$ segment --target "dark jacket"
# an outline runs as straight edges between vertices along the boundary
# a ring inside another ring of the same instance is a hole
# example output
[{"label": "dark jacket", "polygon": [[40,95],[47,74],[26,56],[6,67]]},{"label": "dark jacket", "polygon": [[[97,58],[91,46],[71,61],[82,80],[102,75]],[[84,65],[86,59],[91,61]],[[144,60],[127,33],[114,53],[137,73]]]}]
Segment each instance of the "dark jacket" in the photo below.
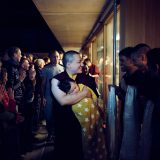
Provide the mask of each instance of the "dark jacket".
[{"label": "dark jacket", "polygon": [[17,104],[20,103],[21,103],[23,97],[24,87],[23,83],[19,80],[19,63],[15,61],[12,59],[11,58],[8,62],[7,70],[8,74],[8,79],[7,86],[8,88],[12,88],[14,91],[15,101],[16,99]]}]

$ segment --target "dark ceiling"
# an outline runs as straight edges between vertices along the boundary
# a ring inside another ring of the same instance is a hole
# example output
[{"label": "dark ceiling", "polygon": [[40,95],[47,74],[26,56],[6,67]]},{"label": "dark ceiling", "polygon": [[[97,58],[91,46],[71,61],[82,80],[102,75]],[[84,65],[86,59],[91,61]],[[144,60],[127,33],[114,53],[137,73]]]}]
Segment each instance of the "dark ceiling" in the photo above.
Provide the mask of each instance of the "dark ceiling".
[{"label": "dark ceiling", "polygon": [[53,34],[48,27],[46,23],[31,0],[3,0],[0,5],[0,52],[4,51],[6,49],[11,46],[16,46],[20,47],[23,52],[31,52],[38,53],[47,52],[54,49],[60,50],[64,51],[63,50],[61,46]]}]

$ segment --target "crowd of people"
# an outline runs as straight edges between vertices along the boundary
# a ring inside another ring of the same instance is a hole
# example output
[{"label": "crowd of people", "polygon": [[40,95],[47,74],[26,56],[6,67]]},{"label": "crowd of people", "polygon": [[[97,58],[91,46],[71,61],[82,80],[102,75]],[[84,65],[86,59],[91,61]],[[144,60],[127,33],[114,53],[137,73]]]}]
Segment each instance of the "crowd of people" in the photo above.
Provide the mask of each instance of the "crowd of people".
[{"label": "crowd of people", "polygon": [[51,101],[50,80],[53,76],[63,71],[63,66],[59,65],[59,53],[56,51],[50,52],[47,58],[50,61],[46,63],[45,62],[46,57],[42,58],[38,58],[31,54],[22,55],[20,47],[9,47],[2,55],[0,61],[0,135],[0,147],[2,152],[0,152],[0,159],[13,160],[18,160],[24,154],[29,151],[32,151],[32,146],[34,135],[37,133],[42,122],[42,120],[46,120],[46,127],[48,134],[47,141],[53,141],[54,137],[53,130],[53,119],[53,115],[52,111],[53,105]]},{"label": "crowd of people", "polygon": [[[159,139],[160,129],[159,125],[160,119],[160,105],[159,101],[160,93],[160,76],[159,72],[160,60],[160,48],[155,48],[151,49],[149,45],[141,43],[133,47],[132,46],[122,49],[119,54],[120,66],[121,71],[124,73],[121,77],[120,83],[119,87],[116,88],[116,92],[118,96],[121,103],[121,122],[120,120],[121,128],[121,139],[122,143],[120,149],[120,159],[125,159],[129,160],[134,159],[140,160],[138,159],[156,160],[160,159],[159,148],[160,150],[160,137]],[[136,92],[131,92],[131,87],[135,87],[134,88]],[[130,107],[130,113],[129,113],[125,107]],[[129,129],[131,127],[135,129],[131,133]],[[134,142],[128,139],[133,139],[133,136],[136,137]],[[126,102],[132,101],[134,99],[134,103],[130,104]],[[135,147],[135,151],[129,151]],[[127,123],[131,123],[130,124],[129,128]],[[127,117],[129,122],[126,122]],[[128,112],[128,118],[127,116]]]},{"label": "crowd of people", "polygon": [[[45,119],[46,125],[46,129],[48,134],[47,141],[53,141],[54,147],[53,159],[58,160],[68,159],[71,160],[106,160],[108,156],[106,138],[104,133],[103,122],[104,120],[97,102],[99,95],[97,88],[99,73],[98,67],[92,63],[90,59],[86,56],[81,57],[80,53],[72,50],[68,51],[63,54],[56,51],[50,52],[47,57],[41,58],[36,58],[31,54],[27,54],[22,56],[21,49],[17,47],[11,47],[1,56],[0,63],[0,151],[0,158],[8,160],[18,160],[21,154],[32,150],[32,142],[34,133],[38,131],[41,122]],[[120,124],[119,149],[119,159],[125,159],[130,160],[135,158],[127,154],[127,148],[124,144],[128,146],[132,146],[131,141],[126,140],[126,133],[129,133],[129,128],[126,129],[125,115],[128,95],[131,97],[135,95],[129,95],[128,87],[131,86],[136,89],[136,106],[133,105],[133,119],[129,119],[133,122],[135,119],[136,129],[132,134],[128,134],[128,138],[132,138],[133,133],[138,137],[136,143],[137,155],[136,160],[143,159],[141,152],[148,145],[148,160],[152,159],[156,160],[160,159],[159,148],[160,150],[160,140],[159,136],[160,132],[160,111],[159,107],[160,87],[160,48],[151,49],[149,45],[141,43],[133,47],[127,47],[121,50],[119,54],[120,68],[122,73],[120,84],[116,89],[117,94],[121,105],[120,110],[120,118],[118,123]],[[145,147],[142,144],[142,137],[144,143],[144,129],[150,139]],[[148,122],[151,127],[146,131],[143,126]],[[149,106],[152,110],[146,114],[148,106],[148,104],[154,104]],[[149,115],[149,117],[144,116]]]},{"label": "crowd of people", "polygon": [[[82,73],[82,69],[84,65],[78,52],[73,51],[69,51],[64,54],[63,61],[60,58],[59,51],[53,51],[49,53],[47,57],[41,58],[35,58],[33,54],[22,55],[20,47],[11,47],[1,56],[0,63],[0,123],[0,149],[1,147],[0,158],[8,160],[16,160],[20,159],[22,154],[32,151],[32,143],[34,134],[38,131],[41,122],[45,119],[46,125],[46,129],[48,134],[47,141],[53,141],[54,149],[53,155],[55,159],[60,160],[66,158],[71,160],[86,159],[84,160],[95,159],[106,159],[107,153],[105,143],[105,138],[102,125],[103,121],[98,109],[96,105],[98,96],[97,87],[95,80],[89,73]],[[71,86],[70,83],[74,83]],[[67,91],[66,86],[68,86]]]}]

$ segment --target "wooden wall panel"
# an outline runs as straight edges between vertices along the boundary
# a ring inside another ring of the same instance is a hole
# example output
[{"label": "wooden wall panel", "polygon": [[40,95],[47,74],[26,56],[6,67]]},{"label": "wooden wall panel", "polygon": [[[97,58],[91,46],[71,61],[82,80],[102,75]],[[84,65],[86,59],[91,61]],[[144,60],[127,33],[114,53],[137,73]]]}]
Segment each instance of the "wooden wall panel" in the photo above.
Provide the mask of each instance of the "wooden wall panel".
[{"label": "wooden wall panel", "polygon": [[160,47],[160,1],[158,0],[146,0],[147,7],[146,12],[146,23],[145,28],[146,28],[145,32],[146,36],[146,43],[150,44],[151,47]]},{"label": "wooden wall panel", "polygon": [[127,46],[132,46],[137,44],[138,43],[146,43],[150,45],[152,47],[160,47],[160,4],[159,0],[121,0],[121,21],[120,19],[121,25],[121,43],[120,47],[121,49]]}]

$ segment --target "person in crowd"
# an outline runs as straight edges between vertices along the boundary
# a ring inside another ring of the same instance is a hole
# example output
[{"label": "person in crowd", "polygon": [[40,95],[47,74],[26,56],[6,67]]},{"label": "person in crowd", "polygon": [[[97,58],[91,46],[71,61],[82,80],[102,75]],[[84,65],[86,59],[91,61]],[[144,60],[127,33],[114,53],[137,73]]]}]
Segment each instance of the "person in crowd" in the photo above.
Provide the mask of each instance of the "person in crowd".
[{"label": "person in crowd", "polygon": [[56,75],[64,71],[64,69],[59,63],[59,54],[56,50],[54,51],[49,53],[50,63],[45,66],[42,70],[43,84],[43,91],[44,97],[46,102],[44,107],[44,111],[46,122],[46,126],[48,133],[48,135],[47,140],[52,141],[54,136],[54,123],[53,110],[53,106],[54,108],[53,102],[51,90],[51,79]]},{"label": "person in crowd", "polygon": [[147,95],[146,94],[149,92],[146,92],[146,84],[148,83],[147,80],[148,66],[147,53],[150,49],[150,47],[146,44],[140,43],[142,44],[139,44],[134,47],[127,47],[120,52],[119,55],[121,71],[125,73],[122,77],[122,79],[120,83],[122,89],[126,92],[127,86],[128,85],[133,85],[137,87],[139,91],[139,93]]},{"label": "person in crowd", "polygon": [[45,65],[45,61],[41,58],[35,59],[35,63],[34,61],[35,65],[35,69],[43,70],[41,69],[43,69]]},{"label": "person in crowd", "polygon": [[[87,97],[83,99],[77,103],[71,106],[73,111],[80,123],[82,128],[82,138],[83,148],[84,160],[96,159],[97,160],[103,159],[104,160],[106,159],[106,154],[105,139],[102,126],[103,121],[102,118],[99,113],[99,109],[97,105],[97,97],[93,91],[89,88],[87,88],[91,91],[92,95],[92,98],[87,98]],[[75,95],[76,94],[82,90],[84,86],[83,84],[78,84],[72,79],[65,79],[64,81],[60,81],[60,82],[58,85],[61,90],[67,94]]]},{"label": "person in crowd", "polygon": [[16,101],[14,99],[14,93],[12,89],[9,89],[9,91],[6,90],[6,83],[8,79],[7,76],[7,70],[4,68],[3,67],[1,71],[0,84],[0,94],[1,92],[0,98],[0,102],[3,106],[3,110],[5,111],[6,116],[3,116],[7,118],[6,121],[8,118],[13,120],[15,119],[16,121]]},{"label": "person in crowd", "polygon": [[140,70],[143,72],[144,70],[144,72],[146,71],[148,66],[147,65],[147,52],[151,49],[150,46],[144,43],[140,43],[138,44],[134,47],[134,51],[132,55],[131,56],[131,57],[134,62],[134,63],[138,68]]},{"label": "person in crowd", "polygon": [[35,75],[36,77],[36,73],[35,69],[33,69],[32,64],[29,68],[29,69],[26,79],[24,81],[25,90],[24,95],[25,98],[24,102],[25,116],[25,141],[26,151],[31,151],[32,149],[32,143],[33,137],[32,133],[33,125],[34,109],[35,90],[36,80]]},{"label": "person in crowd", "polygon": [[[131,58],[134,64],[137,68],[136,72],[133,73],[134,77],[131,77],[129,81],[127,82],[129,85],[133,85],[136,86],[139,94],[142,95],[141,98],[143,97],[149,99],[153,100],[153,102],[156,96],[157,90],[156,85],[158,84],[158,80],[153,72],[149,70],[148,65],[148,60],[147,55],[150,50],[151,50],[149,46],[146,44],[141,43],[141,44],[136,45],[134,48],[134,50],[131,55]],[[141,102],[143,101],[142,99]]]},{"label": "person in crowd", "polygon": [[35,93],[35,97],[34,102],[35,100],[34,105],[35,103],[34,110],[34,115],[33,120],[34,118],[33,123],[34,121],[33,127],[33,131],[36,132],[39,130],[40,124],[43,119],[44,121],[44,111],[43,113],[44,107],[44,105],[45,101],[44,103],[43,87],[43,83],[42,70],[45,64],[44,60],[42,59],[36,59],[35,62],[34,69],[35,67],[36,74],[36,78]]},{"label": "person in crowd", "polygon": [[19,70],[19,72],[27,72],[29,70],[29,66],[30,66],[29,62],[27,58],[21,58]]},{"label": "person in crowd", "polygon": [[85,53],[81,55],[82,57],[83,66],[82,67],[82,73],[87,74],[89,73],[89,68],[84,61],[86,61],[84,60],[88,58],[88,55]]},{"label": "person in crowd", "polygon": [[14,114],[15,115],[15,119],[17,124],[22,122],[24,121],[24,117],[20,115],[22,114],[20,112],[19,114],[16,108],[16,102],[14,98],[14,93],[13,89],[9,88],[7,91],[6,86],[6,84],[8,80],[8,74],[6,68],[2,68],[0,80],[0,89],[1,97],[0,95],[1,102],[3,105],[5,110],[9,112]]},{"label": "person in crowd", "polygon": [[88,58],[88,54],[84,53],[82,55],[82,62],[84,62],[84,60]]},{"label": "person in crowd", "polygon": [[63,63],[65,70],[65,71],[55,76],[51,81],[51,89],[53,96],[54,111],[55,125],[55,157],[57,160],[61,160],[65,157],[66,159],[75,160],[82,160],[83,158],[82,145],[82,140],[81,127],[79,122],[71,108],[72,105],[78,102],[85,97],[91,97],[91,94],[88,88],[85,86],[82,91],[81,91],[74,95],[67,94],[61,90],[60,90],[58,86],[59,82],[64,80],[65,79],[70,78],[75,79],[77,83],[82,83],[95,89],[92,90],[96,93],[96,86],[91,76],[90,78],[83,74],[78,74],[83,72],[82,71],[82,65],[81,58],[79,53],[71,50],[65,53],[64,52]]},{"label": "person in crowd", "polygon": [[43,59],[45,63],[46,66],[49,62],[50,64],[50,58],[47,56],[43,58]]},{"label": "person in crowd", "polygon": [[1,135],[3,148],[1,151],[3,152],[2,159],[11,160],[17,160],[19,156],[20,152],[19,151],[20,146],[19,141],[19,135],[17,131],[18,127],[18,125],[24,121],[24,119],[22,115],[17,112],[16,107],[16,102],[14,98],[14,93],[13,89],[9,88],[7,91],[6,86],[6,84],[8,80],[8,74],[6,69],[4,68],[3,67],[1,71],[0,84],[0,119]]},{"label": "person in crowd", "polygon": [[22,57],[20,48],[16,47],[10,47],[8,50],[8,54],[10,58],[10,61],[9,59],[7,68],[8,76],[7,87],[10,88],[14,90],[14,95],[16,102],[16,103],[18,106],[18,110],[19,112],[23,112],[23,87],[22,83],[24,80],[26,75],[25,74],[21,75],[19,73],[19,63],[21,59],[21,57]]},{"label": "person in crowd", "polygon": [[65,54],[61,51],[58,51],[60,59],[59,58],[59,63],[62,67],[63,65],[63,61],[62,63],[63,58],[63,54]]},{"label": "person in crowd", "polygon": [[29,70],[31,71],[35,71],[35,65],[34,64],[30,64]]},{"label": "person in crowd", "polygon": [[133,79],[131,78],[130,78],[134,72],[138,69],[137,65],[136,67],[131,57],[132,53],[134,50],[134,48],[132,47],[127,47],[123,49],[122,49],[119,54],[119,56],[120,68],[123,75],[120,77],[122,77],[120,81],[120,88],[122,92],[120,93],[123,95],[118,95],[122,97],[120,98],[124,100],[125,93],[127,89],[127,84],[126,84],[128,80],[129,79]]},{"label": "person in crowd", "polygon": [[120,149],[122,141],[123,133],[124,129],[123,128],[124,124],[123,123],[124,110],[125,98],[127,90],[128,85],[128,81],[132,80],[132,75],[134,78],[134,73],[136,72],[137,68],[134,64],[132,58],[131,60],[131,55],[134,50],[134,47],[127,47],[123,49],[119,52],[119,62],[121,73],[121,77],[119,87],[116,87],[116,93],[119,99],[118,102],[118,113],[117,115],[118,119],[117,123],[118,123],[119,130],[118,145],[119,149]]},{"label": "person in crowd", "polygon": [[[146,139],[140,135],[143,133],[144,127],[143,129],[143,124],[147,122],[147,118],[144,118],[144,114],[146,113],[146,106],[148,101],[153,101],[151,102],[155,105],[158,98],[160,94],[159,91],[159,83],[160,81],[158,76],[154,73],[152,69],[149,69],[154,66],[155,67],[156,65],[151,64],[152,58],[148,56],[151,51],[149,46],[145,44],[137,44],[130,52],[126,54],[129,56],[129,61],[125,61],[130,63],[126,66],[128,67],[124,70],[126,72],[123,78],[124,78],[125,83],[127,88],[128,85],[133,86],[137,89],[136,104],[137,102],[138,107],[135,106],[135,108],[133,112],[135,114],[136,120],[136,125],[139,127],[136,133],[139,137],[140,140],[140,136],[142,140]],[[156,116],[158,112],[157,111],[154,106],[153,112],[150,112],[150,114],[148,118],[152,116],[154,122],[155,118],[155,114]],[[131,74],[128,74],[127,70],[130,68],[131,64],[134,66],[132,71]],[[153,147],[157,146],[156,147],[159,145],[153,145],[152,149],[155,150],[152,152],[156,154],[154,155],[157,155],[156,149]],[[159,127],[158,127],[151,122],[153,126],[151,126],[155,129],[160,130]],[[124,67],[121,67],[122,71],[123,71]],[[136,142],[139,144],[140,142],[141,141]],[[142,155],[142,152],[138,154]],[[120,66],[121,64],[121,59],[120,61]],[[154,113],[155,111],[156,110],[156,114]],[[154,157],[153,155],[155,154],[152,154],[153,158]],[[145,147],[142,145],[141,143],[142,147]],[[122,52],[119,53],[123,54]],[[155,140],[154,137],[153,140]],[[153,136],[156,137],[158,136]]]},{"label": "person in crowd", "polygon": [[148,69],[152,74],[151,78],[155,80],[154,81],[150,81],[150,84],[148,85],[152,86],[148,88],[154,88],[151,91],[151,93],[154,98],[154,108],[152,116],[152,138],[151,155],[151,159],[155,159],[156,160],[160,159],[160,155],[159,151],[160,145],[160,140],[159,136],[160,132],[160,125],[159,127],[160,119],[160,85],[159,86],[160,82],[160,48],[153,48],[147,53],[148,63]]},{"label": "person in crowd", "polygon": [[33,60],[34,58],[33,54],[29,53],[27,56],[27,58],[30,64],[33,64]]},{"label": "person in crowd", "polygon": [[[9,90],[10,88],[13,89],[14,93],[14,97],[16,101],[17,109],[17,110],[23,117],[25,116],[24,103],[24,89],[25,91],[24,84],[24,80],[26,77],[26,73],[25,69],[23,69],[25,62],[23,65],[23,58],[21,61],[22,56],[20,48],[16,47],[12,47],[8,49],[8,54],[10,58],[9,62],[8,60],[8,64],[9,64],[7,68],[8,76],[8,80],[7,82]],[[23,120],[23,122],[18,124],[18,130],[20,147],[20,153],[25,153],[25,137],[24,135],[25,123]],[[20,68],[22,69],[20,72]]]},{"label": "person in crowd", "polygon": [[148,53],[147,51],[148,66],[149,70],[150,70],[155,73],[159,75],[160,75],[160,48],[155,48],[151,49]]},{"label": "person in crowd", "polygon": [[0,94],[1,92],[0,98],[0,102],[1,102],[3,106],[5,111],[12,113],[13,113],[17,124],[22,122],[24,121],[24,117],[20,115],[22,114],[18,113],[16,106],[16,102],[14,98],[14,92],[12,88],[7,89],[6,86],[8,79],[8,74],[6,68],[2,68],[1,72],[0,83]]},{"label": "person in crowd", "polygon": [[20,103],[21,101],[21,112],[23,115],[24,117],[25,115],[25,108],[24,104],[25,98],[24,99],[25,88],[26,90],[24,83],[25,80],[27,76],[29,68],[29,62],[27,58],[22,57],[19,64],[19,76],[24,78],[24,79],[21,83],[21,88],[22,92],[20,96],[19,94],[19,98],[18,96]]},{"label": "person in crowd", "polygon": [[144,107],[146,104],[146,100],[147,98],[151,98],[152,95],[150,93],[148,84],[151,79],[151,78],[148,71],[148,66],[147,53],[150,49],[150,47],[146,44],[139,44],[134,47],[128,47],[120,51],[119,55],[121,71],[126,73],[122,76],[122,80],[120,82],[120,88],[122,89],[123,93],[123,102],[127,88],[128,85],[134,86],[137,88],[139,100],[139,103],[141,103],[139,111],[141,119],[142,120],[141,118],[143,118],[143,113]]},{"label": "person in crowd", "polygon": [[[147,62],[148,63],[147,57],[147,53],[150,49],[150,47],[146,44],[141,43],[139,44],[138,44],[134,47],[127,47],[121,50],[119,54],[120,66],[121,70],[124,74],[120,82],[120,86],[123,91],[126,92],[128,84],[129,85],[133,85],[137,87],[138,87],[139,93],[143,92],[144,95],[145,90],[146,80],[145,76],[147,72],[148,68]],[[123,95],[125,95],[124,93]]]},{"label": "person in crowd", "polygon": [[[25,153],[26,151],[30,151],[32,148],[32,127],[33,109],[33,100],[32,98],[34,90],[34,87],[32,83],[34,83],[31,79],[31,82],[29,77],[30,73],[29,69],[30,67],[30,66],[29,62],[27,58],[21,58],[19,72],[20,75],[26,75],[24,80],[22,84],[23,84],[24,89],[23,90],[23,113],[22,113],[25,119],[24,118],[23,131],[23,143],[25,144],[24,149]],[[29,102],[31,97],[31,100],[32,100],[30,104]]]},{"label": "person in crowd", "polygon": [[99,68],[94,64],[93,64],[89,58],[86,58],[84,61],[84,65],[87,65],[88,71],[89,76],[90,76],[94,77],[97,84],[98,86],[98,79],[100,72],[99,73]]}]

